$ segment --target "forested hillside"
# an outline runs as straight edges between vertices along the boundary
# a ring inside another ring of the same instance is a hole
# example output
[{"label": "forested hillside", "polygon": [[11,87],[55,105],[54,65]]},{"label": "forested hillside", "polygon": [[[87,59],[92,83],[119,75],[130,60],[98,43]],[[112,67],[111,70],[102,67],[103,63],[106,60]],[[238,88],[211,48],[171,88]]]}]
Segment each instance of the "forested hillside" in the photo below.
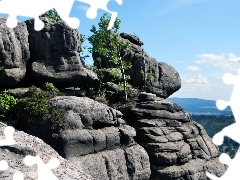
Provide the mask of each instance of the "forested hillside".
[{"label": "forested hillside", "polygon": [[213,115],[232,115],[232,112],[229,106],[225,110],[221,111],[217,109],[216,105],[216,101],[212,100],[208,100],[195,98],[177,98],[173,97],[175,98],[168,98],[168,99],[173,101],[179,105],[187,111],[188,113],[192,114],[196,114]]},{"label": "forested hillside", "polygon": [[[228,116],[226,115],[214,116],[216,115],[194,115],[192,114],[191,116],[193,120],[197,122],[203,126],[207,132],[210,137],[212,137],[217,133],[223,129],[225,127],[236,122],[233,115]],[[228,153],[233,158],[239,146],[239,144],[227,137],[225,137],[224,142],[224,144],[219,147],[221,152],[223,152]]]}]

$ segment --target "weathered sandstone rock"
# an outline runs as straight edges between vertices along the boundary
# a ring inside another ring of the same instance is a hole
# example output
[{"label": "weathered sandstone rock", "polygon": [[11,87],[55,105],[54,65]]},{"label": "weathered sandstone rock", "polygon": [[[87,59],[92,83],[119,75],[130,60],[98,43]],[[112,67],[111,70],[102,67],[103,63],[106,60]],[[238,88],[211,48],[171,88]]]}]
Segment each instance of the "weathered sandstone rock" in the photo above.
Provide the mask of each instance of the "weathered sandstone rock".
[{"label": "weathered sandstone rock", "polygon": [[7,88],[16,86],[24,77],[26,72],[26,64],[27,62],[30,58],[30,54],[28,40],[28,33],[26,24],[23,22],[19,22],[16,28],[11,29],[7,27],[6,22],[6,18],[0,18],[0,87],[3,88]]},{"label": "weathered sandstone rock", "polygon": [[31,59],[32,63],[31,68],[31,77],[34,79],[35,83],[43,83],[47,82],[56,83],[61,85],[65,87],[72,85],[83,87],[98,87],[100,83],[95,73],[88,69],[84,68],[81,62],[79,52],[80,54],[80,39],[79,34],[77,30],[72,29],[66,25],[64,21],[55,21],[51,19],[46,18],[42,18],[43,22],[45,23],[45,27],[40,31],[34,31],[34,21],[32,20],[26,21],[27,26],[29,34],[29,45],[31,53]]},{"label": "weathered sandstone rock", "polygon": [[[53,149],[48,145],[38,138],[25,133],[21,131],[15,131],[13,138],[15,139],[16,144],[9,146],[0,146],[0,160],[4,160],[8,162],[8,169],[5,171],[1,171],[0,175],[0,179],[8,180],[12,180],[14,173],[20,172],[24,174],[24,179],[33,180],[38,179],[38,170],[36,165],[30,166],[25,165],[24,158],[28,155],[35,156],[39,156],[43,161],[46,165],[53,157],[58,159],[60,163],[58,167],[52,170],[53,174],[60,180],[92,180],[93,178],[89,175],[84,172],[78,167],[69,161],[63,158]],[[5,139],[5,135],[3,133],[6,125],[0,122],[0,140]]]},{"label": "weathered sandstone rock", "polygon": [[[142,41],[136,36],[125,33],[121,33],[120,35],[122,39],[129,42],[131,46],[131,50],[126,51],[126,55],[122,58],[126,61],[130,61],[132,64],[132,68],[128,69],[126,72],[127,75],[130,75],[131,79],[129,80],[130,84],[143,90],[144,84],[144,72],[145,70],[146,87],[146,91],[153,93],[160,97],[164,98],[168,97],[181,88],[181,80],[179,75],[177,71],[171,66],[163,62],[159,62],[155,59],[151,57],[145,52],[141,46],[143,45]],[[97,59],[98,57],[101,59],[101,63],[94,63],[99,68],[111,68],[115,65],[109,61],[106,57],[100,56],[93,52],[93,59]]]},{"label": "weathered sandstone rock", "polygon": [[123,115],[125,115],[129,124],[136,129],[136,142],[142,146],[148,153],[151,165],[151,178],[160,180],[164,179],[183,180],[203,180],[207,179],[205,171],[208,171],[220,177],[225,172],[226,166],[220,163],[218,159],[219,155],[219,150],[213,143],[202,126],[199,124],[193,121],[187,112],[179,106],[173,102],[156,97],[150,93],[140,93],[139,97],[140,99],[136,106]]},{"label": "weathered sandstone rock", "polygon": [[141,179],[150,179],[150,167],[149,158],[144,148],[138,145],[134,140],[136,133],[135,129],[127,125],[122,118],[122,113],[106,105],[85,97],[65,96],[58,96],[51,99],[49,104],[50,104],[53,113],[62,109],[65,113],[61,115],[61,120],[59,121],[62,126],[56,131],[52,131],[53,121],[49,120],[39,119],[37,123],[31,115],[24,116],[20,116],[19,126],[18,127],[26,132],[37,136],[53,147],[58,153],[88,173],[96,179],[132,179],[136,180]]}]

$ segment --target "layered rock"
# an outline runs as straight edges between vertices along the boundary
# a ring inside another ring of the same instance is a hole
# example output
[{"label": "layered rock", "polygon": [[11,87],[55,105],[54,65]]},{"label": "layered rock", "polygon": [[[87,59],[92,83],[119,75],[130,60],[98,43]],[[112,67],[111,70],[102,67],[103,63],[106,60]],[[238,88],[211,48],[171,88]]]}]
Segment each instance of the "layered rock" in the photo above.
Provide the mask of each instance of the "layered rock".
[{"label": "layered rock", "polygon": [[7,88],[16,86],[24,77],[26,72],[26,64],[27,62],[30,58],[30,54],[28,40],[28,33],[26,24],[23,22],[18,22],[18,24],[16,28],[12,29],[8,28],[6,24],[6,18],[0,18],[0,87],[3,88]]},{"label": "layered rock", "polygon": [[148,156],[145,150],[135,142],[133,138],[136,134],[136,132],[133,127],[128,126],[122,118],[122,113],[103,104],[86,97],[64,96],[58,96],[50,100],[50,104],[53,114],[57,111],[61,111],[65,113],[58,116],[62,116],[58,123],[62,125],[59,131],[53,131],[53,121],[38,119],[38,122],[44,121],[44,123],[36,123],[31,115],[20,117],[19,127],[26,132],[37,136],[56,149],[58,153],[73,163],[78,167],[97,179],[149,179],[150,175],[150,165]]},{"label": "layered rock", "polygon": [[[126,61],[130,61],[132,63],[132,67],[126,71],[126,74],[130,75],[131,79],[129,80],[130,84],[143,90],[145,83],[144,79],[146,79],[146,91],[153,93],[160,97],[167,98],[175,92],[180,89],[181,85],[181,80],[179,75],[177,71],[171,66],[163,62],[159,62],[155,59],[149,56],[142,48],[143,42],[136,36],[125,33],[120,34],[122,40],[128,41],[130,43],[131,49],[125,52],[125,56],[122,58]],[[94,64],[100,68],[109,68],[114,67],[110,60],[105,57],[101,56],[97,54],[93,54],[93,59],[100,57],[101,63]]]},{"label": "layered rock", "polygon": [[140,144],[148,153],[151,165],[151,175],[152,179],[159,179],[188,180],[203,180],[207,179],[205,171],[211,172],[213,174],[220,176],[225,172],[226,167],[218,161],[219,154],[219,150],[213,143],[202,126],[192,120],[187,112],[173,102],[164,99],[158,98],[154,94],[146,93],[140,93],[139,97],[139,101],[136,105],[136,107],[130,110],[127,115],[128,123],[136,129],[136,142]]},{"label": "layered rock", "polygon": [[65,22],[61,20],[57,22],[51,19],[46,18],[42,18],[45,25],[41,31],[35,31],[34,26],[34,20],[26,21],[27,26],[29,34],[29,43],[31,54],[32,67],[31,68],[31,75],[35,82],[41,83],[48,82],[56,83],[61,84],[65,86],[68,84],[73,85],[95,87],[99,87],[99,81],[95,73],[87,69],[82,65],[79,54],[81,45],[80,38],[78,31],[67,26]]},{"label": "layered rock", "polygon": [[[35,165],[31,166],[27,166],[24,162],[24,158],[29,155],[30,156],[39,156],[43,161],[46,165],[52,158],[57,158],[61,164],[56,168],[52,169],[52,173],[60,180],[92,180],[93,178],[89,175],[84,172],[78,167],[69,161],[63,158],[53,149],[48,145],[38,138],[25,133],[21,131],[15,131],[13,138],[15,139],[16,144],[8,146],[0,146],[0,160],[5,160],[8,164],[8,169],[5,171],[1,171],[0,175],[0,179],[8,180],[12,180],[14,174],[20,172],[24,174],[24,179],[33,180],[38,179],[38,166]],[[0,123],[0,138],[1,140],[6,138],[3,132],[7,125]]]}]

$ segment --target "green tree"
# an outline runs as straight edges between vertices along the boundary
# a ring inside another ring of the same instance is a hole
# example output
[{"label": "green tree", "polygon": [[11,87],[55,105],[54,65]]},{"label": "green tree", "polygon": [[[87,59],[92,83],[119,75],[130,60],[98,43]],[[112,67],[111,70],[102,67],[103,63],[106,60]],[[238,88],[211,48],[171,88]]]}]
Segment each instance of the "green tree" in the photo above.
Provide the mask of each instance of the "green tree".
[{"label": "green tree", "polygon": [[60,17],[55,9],[52,9],[48,11],[41,15],[39,16],[42,17],[47,17],[51,19],[56,20],[56,21],[61,20],[61,17]]},{"label": "green tree", "polygon": [[[111,30],[107,30],[110,19],[110,15],[109,17],[106,13],[100,18],[100,22],[98,24],[98,29],[93,25],[90,31],[93,33],[88,39],[89,41],[92,46],[93,47],[89,48],[90,53],[95,53],[99,55],[99,57],[104,57],[108,59],[114,66],[112,69],[113,73],[117,72],[119,69],[121,72],[122,80],[123,81],[118,83],[123,85],[125,96],[125,100],[127,100],[127,89],[126,91],[127,85],[127,77],[125,74],[125,70],[131,68],[131,63],[128,61],[124,61],[123,58],[125,55],[126,50],[130,50],[130,44],[126,41],[121,40],[119,37],[119,31],[121,20],[117,18]],[[94,64],[101,64],[101,59],[99,58],[97,59],[92,59],[94,60]]]}]

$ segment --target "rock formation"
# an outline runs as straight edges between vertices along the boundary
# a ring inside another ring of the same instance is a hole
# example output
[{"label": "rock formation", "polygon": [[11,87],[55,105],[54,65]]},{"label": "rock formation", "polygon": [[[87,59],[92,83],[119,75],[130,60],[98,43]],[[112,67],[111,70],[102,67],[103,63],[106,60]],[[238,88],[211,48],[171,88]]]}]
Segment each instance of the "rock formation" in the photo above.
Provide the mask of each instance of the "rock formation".
[{"label": "rock formation", "polygon": [[[41,94],[43,99],[37,103],[39,97],[34,97],[27,107],[22,106],[27,99],[29,89],[21,87],[11,90],[11,93],[22,99],[22,104],[18,103],[21,108],[16,109],[17,119],[12,123],[19,130],[13,135],[17,145],[0,147],[0,159],[8,160],[10,167],[7,171],[1,172],[0,179],[12,179],[13,173],[20,171],[25,174],[26,179],[37,179],[36,166],[28,167],[21,160],[27,155],[39,155],[46,163],[53,157],[57,157],[62,165],[52,171],[61,179],[100,179],[113,180],[117,179],[132,180],[145,180],[149,179],[160,180],[207,180],[205,170],[220,177],[225,171],[227,167],[218,161],[219,153],[218,149],[212,142],[203,127],[192,120],[187,112],[173,102],[164,99],[182,87],[179,75],[174,68],[163,62],[158,62],[147,54],[142,48],[143,42],[137,37],[133,35],[122,33],[120,38],[131,43],[132,50],[126,52],[125,60],[131,61],[133,66],[126,73],[131,76],[131,84],[142,89],[144,85],[144,73],[146,80],[146,90],[151,93],[139,93],[139,90],[133,91],[133,99],[139,94],[138,100],[134,106],[126,108],[121,112],[106,105],[86,97],[66,96],[57,96],[53,98],[46,99],[45,94]],[[0,69],[3,65],[4,70],[0,70],[0,88],[16,87],[22,81],[30,80],[31,84],[41,84],[49,82],[66,87],[65,91],[69,94],[84,96],[88,94],[81,87],[98,87],[100,82],[94,73],[82,65],[79,55],[80,43],[78,31],[68,28],[62,20],[57,22],[43,17],[45,25],[44,29],[38,32],[34,30],[33,20],[19,23],[15,29],[8,29],[5,24],[7,19],[2,18],[0,24]],[[106,87],[110,92],[121,93],[116,85],[109,82]],[[106,58],[102,57],[101,67],[108,68],[112,65]],[[5,126],[0,122],[0,139]],[[36,112],[27,110],[36,105]],[[114,101],[118,101],[120,96],[115,96]],[[35,88],[39,95],[41,90]],[[76,89],[68,85],[80,87]],[[95,59],[97,54],[92,54]]]},{"label": "rock formation", "polygon": [[70,28],[66,25],[64,21],[56,21],[46,18],[42,18],[45,25],[44,29],[40,31],[34,31],[34,20],[26,21],[29,34],[29,45],[31,54],[32,68],[32,76],[35,81],[43,83],[46,82],[52,82],[52,83],[77,85],[95,87],[99,85],[99,81],[96,75],[91,71],[83,67],[80,58],[80,37],[78,31]]},{"label": "rock formation", "polygon": [[[126,61],[130,61],[133,67],[126,71],[126,74],[130,75],[131,79],[129,80],[131,85],[138,88],[143,89],[144,85],[144,75],[145,73],[146,85],[146,91],[153,93],[160,97],[167,98],[175,92],[180,89],[181,85],[181,80],[179,75],[177,71],[171,66],[163,62],[159,62],[155,59],[149,56],[142,48],[143,42],[136,36],[125,33],[121,33],[120,35],[122,39],[129,42],[131,46],[131,50],[126,51],[126,55],[122,58]],[[110,68],[115,66],[107,58],[100,56],[96,54],[93,54],[93,59],[100,57],[101,63],[96,65],[100,68]]]},{"label": "rock formation", "polygon": [[6,18],[0,18],[0,88],[4,87],[8,88],[10,87],[14,87],[24,78],[26,71],[26,64],[29,60],[30,58],[30,54],[28,40],[28,33],[26,24],[23,22],[19,22],[17,27],[13,29],[9,29],[6,25]]},{"label": "rock formation", "polygon": [[[58,96],[50,100],[52,111],[57,110],[64,110],[64,115],[62,115],[61,123],[67,125],[58,131],[52,132],[52,125],[50,121],[45,121],[45,123],[36,123],[31,115],[19,117],[19,128],[27,133],[37,136],[56,149],[59,154],[73,163],[78,167],[95,178],[98,179],[136,179],[149,179],[150,175],[150,165],[148,156],[145,150],[135,142],[133,138],[136,134],[135,129],[127,125],[122,118],[122,113],[109,107],[106,105],[95,101],[86,97],[64,96]],[[44,119],[37,119],[38,122],[44,121]]]},{"label": "rock formation", "polygon": [[63,87],[77,86],[80,87],[98,87],[100,83],[95,73],[88,69],[84,68],[81,62],[79,52],[80,54],[80,40],[78,31],[70,28],[66,25],[64,21],[56,21],[46,18],[42,18],[45,24],[44,30],[38,31],[34,31],[34,19],[23,22],[19,22],[17,27],[13,29],[8,28],[6,25],[6,18],[0,18],[0,26],[1,30],[0,35],[0,67],[4,67],[4,70],[0,70],[0,82],[1,88],[16,87],[22,79],[22,84],[37,85],[41,85],[46,82],[50,82]]},{"label": "rock formation", "polygon": [[126,114],[127,121],[129,125],[135,128],[136,132],[136,142],[142,146],[148,153],[151,165],[151,176],[153,179],[194,180],[203,180],[207,179],[205,172],[206,170],[218,176],[222,176],[226,169],[226,167],[218,161],[219,154],[219,150],[213,143],[202,126],[192,120],[187,112],[175,103],[165,99],[157,98],[156,95],[149,93],[140,93],[138,102],[135,107],[128,111]]},{"label": "rock formation", "polygon": [[[56,158],[60,161],[60,165],[56,168],[52,170],[53,174],[60,180],[80,180],[78,179],[85,180],[94,180],[91,176],[82,171],[80,168],[75,166],[74,164],[58,155],[58,153],[48,145],[44,143],[41,139],[38,138],[25,133],[21,131],[15,131],[13,138],[16,142],[16,144],[9,146],[0,146],[0,160],[4,160],[8,162],[8,169],[5,171],[1,171],[0,175],[0,179],[8,180],[12,180],[14,173],[20,172],[24,174],[24,179],[32,180],[36,180],[38,177],[38,170],[36,165],[30,166],[25,165],[23,159],[28,155],[34,156],[38,156],[47,164],[52,157]],[[3,132],[6,126],[4,123],[0,123],[0,140],[5,139]]]}]

